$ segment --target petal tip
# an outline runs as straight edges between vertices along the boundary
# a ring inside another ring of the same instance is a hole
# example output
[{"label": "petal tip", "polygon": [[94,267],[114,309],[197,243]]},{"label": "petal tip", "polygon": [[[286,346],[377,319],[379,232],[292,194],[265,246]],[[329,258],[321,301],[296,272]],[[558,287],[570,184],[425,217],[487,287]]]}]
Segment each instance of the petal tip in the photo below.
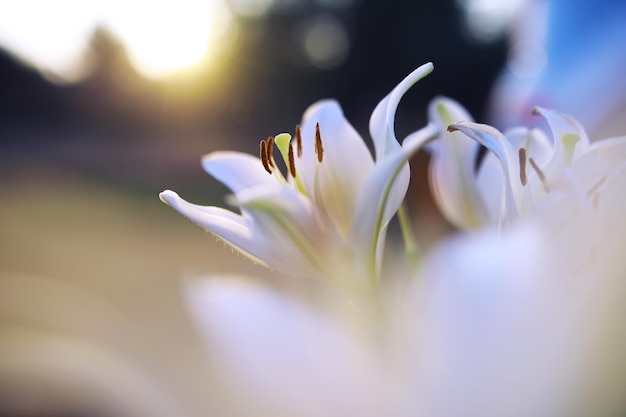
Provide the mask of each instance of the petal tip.
[{"label": "petal tip", "polygon": [[159,194],[159,199],[164,203],[170,206],[171,206],[172,201],[180,197],[178,195],[176,192],[170,190],[166,190],[160,193]]},{"label": "petal tip", "polygon": [[202,167],[206,170],[206,166],[208,166],[220,153],[224,153],[224,151],[219,151],[215,152],[212,152],[205,154],[201,157],[201,163]]},{"label": "petal tip", "polygon": [[343,111],[338,101],[334,99],[323,99],[314,103],[308,107],[305,111],[303,115],[303,123],[313,118],[317,114],[324,111],[337,112],[343,116]]},{"label": "petal tip", "polygon": [[434,66],[432,62],[427,62],[416,69],[406,78],[412,79],[416,77],[415,81],[416,81],[424,77],[429,74],[434,70]]}]

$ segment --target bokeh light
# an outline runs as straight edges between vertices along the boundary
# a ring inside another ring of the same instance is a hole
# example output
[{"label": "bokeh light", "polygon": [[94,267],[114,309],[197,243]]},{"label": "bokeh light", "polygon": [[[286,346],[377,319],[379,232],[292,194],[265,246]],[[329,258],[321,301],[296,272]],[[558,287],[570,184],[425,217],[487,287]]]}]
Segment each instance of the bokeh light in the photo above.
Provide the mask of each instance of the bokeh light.
[{"label": "bokeh light", "polygon": [[119,36],[126,46],[132,63],[144,75],[157,78],[167,75],[174,71],[188,67],[200,61],[206,54],[214,58],[223,42],[222,38],[227,35],[232,23],[232,17],[230,11],[222,0],[190,0],[172,1],[120,2],[111,2],[105,23],[113,32]]},{"label": "bokeh light", "polygon": [[302,35],[303,47],[307,58],[311,64],[321,69],[329,69],[337,67],[343,63],[347,57],[349,50],[350,44],[347,32],[342,23],[337,19],[330,16],[318,16],[310,22],[304,29]]}]

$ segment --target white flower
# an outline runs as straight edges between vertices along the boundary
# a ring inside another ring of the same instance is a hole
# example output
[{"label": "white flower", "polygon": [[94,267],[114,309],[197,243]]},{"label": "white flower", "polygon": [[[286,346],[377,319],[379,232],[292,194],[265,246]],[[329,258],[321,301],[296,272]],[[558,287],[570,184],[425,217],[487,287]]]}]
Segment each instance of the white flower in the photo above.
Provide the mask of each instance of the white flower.
[{"label": "white flower", "polygon": [[[489,225],[507,226],[521,216],[526,216],[538,207],[546,195],[562,192],[578,195],[580,204],[592,206],[602,192],[603,184],[626,154],[626,137],[601,140],[591,144],[584,130],[575,119],[552,110],[536,108],[535,113],[546,118],[552,132],[552,141],[540,129],[515,128],[504,134],[490,126],[474,123],[469,115],[460,105],[449,99],[440,98],[433,101],[430,108],[430,118],[444,132],[431,146],[433,157],[431,168],[431,183],[436,200],[446,217],[460,229],[474,229]],[[478,170],[474,169],[479,145],[485,146],[488,151]],[[590,166],[588,169],[575,169],[576,165]],[[544,201],[541,205],[550,204]]]},{"label": "white flower", "polygon": [[[591,142],[578,122],[570,117],[552,110],[537,108],[535,113],[543,116],[550,126],[551,138],[538,129],[516,128],[504,134],[489,126],[474,123],[459,105],[447,99],[437,99],[431,107],[431,118],[442,127],[456,119],[445,134],[432,144],[431,182],[438,203],[449,220],[462,229],[480,229],[455,241],[448,241],[424,261],[421,278],[422,301],[417,312],[432,330],[423,348],[432,356],[424,361],[438,384],[433,384],[434,398],[454,392],[464,393],[455,404],[443,408],[444,415],[458,415],[473,406],[480,407],[474,415],[538,415],[553,416],[618,415],[624,411],[623,391],[626,363],[621,354],[626,344],[626,334],[623,330],[625,282],[623,278],[626,264],[621,253],[625,244],[623,212],[626,208],[626,136]],[[474,168],[479,144],[484,145],[488,151],[478,170]]]},{"label": "white flower", "polygon": [[[272,268],[298,276],[318,276],[339,280],[354,276],[361,277],[363,282],[349,283],[360,285],[368,281],[373,285],[377,278],[387,226],[405,196],[409,179],[408,159],[426,142],[436,134],[433,126],[428,126],[407,137],[400,146],[394,134],[395,113],[402,95],[417,81],[432,71],[433,65],[428,63],[415,70],[378,104],[371,117],[370,128],[376,154],[374,160],[362,139],[345,118],[338,104],[330,100],[317,102],[305,112],[301,129],[296,126],[295,141],[286,133],[261,142],[261,159],[239,152],[215,152],[203,157],[203,169],[232,189],[241,214],[216,207],[205,207],[188,203],[172,191],[164,191],[159,197],[182,214],[247,256]],[[280,151],[287,175],[281,173],[274,146]]]}]

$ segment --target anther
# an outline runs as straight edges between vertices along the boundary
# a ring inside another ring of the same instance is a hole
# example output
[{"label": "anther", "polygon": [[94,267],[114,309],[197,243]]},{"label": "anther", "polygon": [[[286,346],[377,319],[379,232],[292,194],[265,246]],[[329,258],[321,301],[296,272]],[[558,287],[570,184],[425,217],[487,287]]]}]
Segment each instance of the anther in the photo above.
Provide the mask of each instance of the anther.
[{"label": "anther", "polygon": [[315,152],[317,156],[318,162],[322,162],[323,161],[323,157],[324,149],[322,143],[321,135],[320,130],[319,123],[316,124],[315,137]]},{"label": "anther", "polygon": [[456,126],[452,125],[448,125],[447,130],[449,132],[454,132],[459,130]]},{"label": "anther", "polygon": [[529,158],[529,161],[534,170],[536,171],[542,183],[544,189],[547,193],[551,192],[546,182],[546,177],[542,170],[540,168],[533,159],[534,158]]},{"label": "anther", "polygon": [[267,147],[267,143],[263,139],[260,143],[260,158],[263,165],[263,166],[268,173],[272,174],[272,171],[268,163]]},{"label": "anther", "polygon": [[288,157],[289,161],[289,171],[292,177],[296,178],[296,171],[294,155],[293,146],[289,145]]},{"label": "anther", "polygon": [[297,151],[297,156],[300,158],[302,155],[302,142],[301,129],[299,125],[296,125],[295,130],[296,141]]},{"label": "anther", "polygon": [[525,148],[520,148],[519,151],[519,158],[520,174],[520,178],[522,186],[524,186],[527,184],[526,167],[526,163],[527,157]]},{"label": "anther", "polygon": [[273,136],[269,136],[267,140],[267,155],[268,163],[271,167],[275,167],[273,159],[274,138]]}]

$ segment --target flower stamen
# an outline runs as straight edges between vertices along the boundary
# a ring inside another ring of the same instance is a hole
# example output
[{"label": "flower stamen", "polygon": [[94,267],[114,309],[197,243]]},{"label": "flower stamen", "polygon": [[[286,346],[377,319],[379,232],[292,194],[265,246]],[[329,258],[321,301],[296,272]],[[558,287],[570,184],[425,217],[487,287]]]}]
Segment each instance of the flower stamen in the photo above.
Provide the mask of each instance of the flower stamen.
[{"label": "flower stamen", "polygon": [[608,177],[604,176],[595,184],[591,187],[587,193],[587,197],[592,197],[592,195],[596,194],[596,193],[601,186],[603,185],[607,178]]},{"label": "flower stamen", "polygon": [[289,171],[292,177],[296,179],[296,169],[294,156],[293,145],[292,147],[290,143],[289,145],[288,156],[289,163],[288,164]]},{"label": "flower stamen", "polygon": [[269,167],[267,149],[267,144],[265,140],[260,141],[260,158],[264,168],[269,174],[272,174],[272,171],[270,165]]},{"label": "flower stamen", "polygon": [[315,152],[317,156],[318,162],[322,162],[323,161],[323,157],[324,149],[322,143],[321,135],[320,130],[319,123],[316,124],[315,135]]},{"label": "flower stamen", "polygon": [[599,205],[599,193],[594,193],[592,199],[592,206],[597,212]]},{"label": "flower stamen", "polygon": [[267,138],[267,153],[268,161],[269,165],[273,168],[275,167],[273,155],[274,142],[274,138],[275,137],[271,136]]},{"label": "flower stamen", "polygon": [[522,148],[519,149],[519,155],[520,175],[520,179],[522,186],[526,186],[527,182],[526,169],[526,162],[527,160],[526,149],[522,147]]},{"label": "flower stamen", "polygon": [[540,179],[542,183],[544,190],[548,193],[550,192],[550,188],[547,184],[546,177],[545,175],[538,165],[533,159],[534,158],[529,158],[529,161],[531,165],[536,172]]},{"label": "flower stamen", "polygon": [[295,129],[295,133],[297,149],[297,156],[300,158],[302,155],[303,147],[302,142],[302,138],[300,125],[296,125]]}]

